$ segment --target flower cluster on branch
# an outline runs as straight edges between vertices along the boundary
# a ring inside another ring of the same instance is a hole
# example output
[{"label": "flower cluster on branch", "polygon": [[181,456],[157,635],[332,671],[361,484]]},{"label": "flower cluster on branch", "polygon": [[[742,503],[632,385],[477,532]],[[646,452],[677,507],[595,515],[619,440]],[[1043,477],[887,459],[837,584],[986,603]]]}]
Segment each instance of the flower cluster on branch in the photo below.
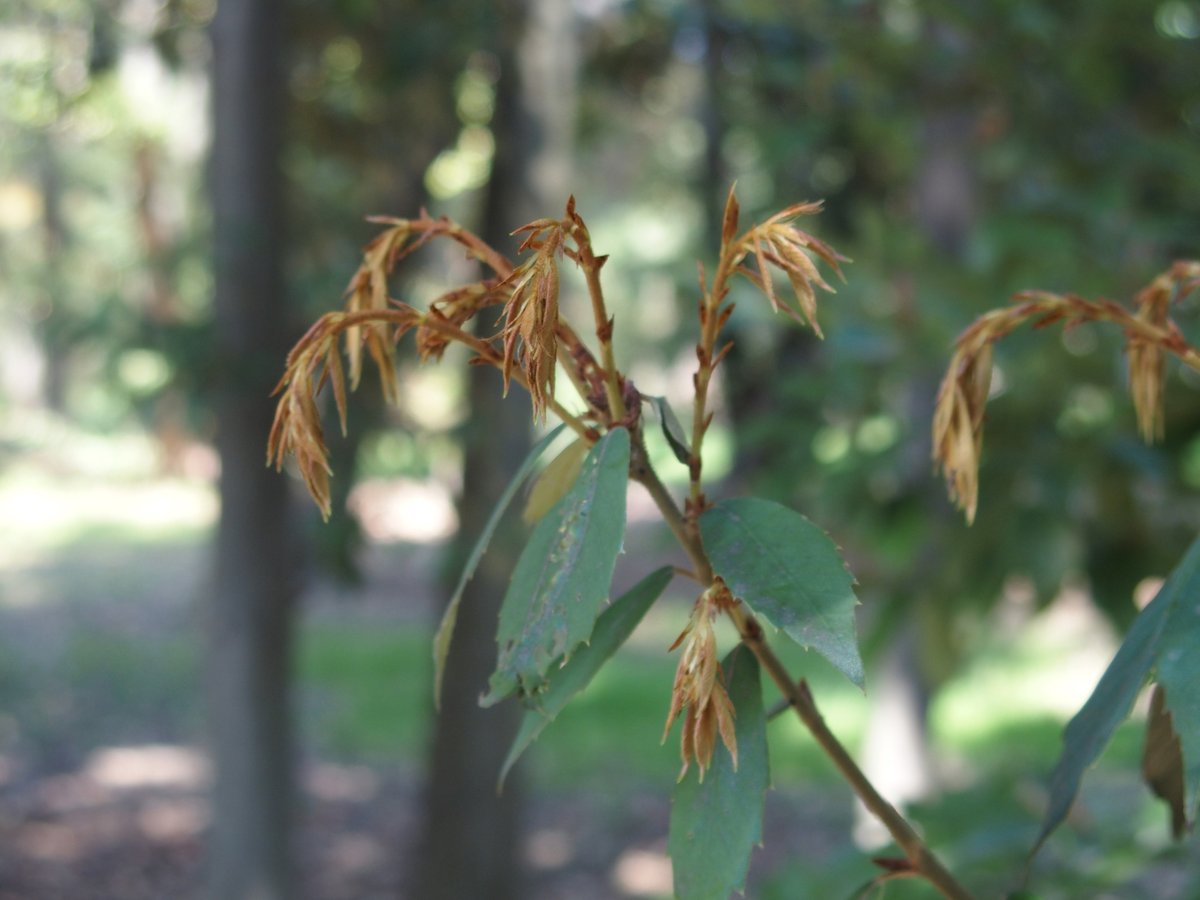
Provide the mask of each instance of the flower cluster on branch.
[{"label": "flower cluster on branch", "polygon": [[933,459],[945,477],[950,496],[972,522],[978,506],[978,479],[986,404],[990,388],[993,345],[1027,321],[1039,329],[1059,322],[1067,329],[1088,321],[1116,324],[1125,334],[1131,393],[1141,435],[1148,443],[1162,437],[1164,426],[1162,399],[1165,354],[1173,354],[1188,366],[1200,370],[1200,351],[1189,344],[1169,313],[1170,307],[1200,286],[1200,261],[1179,261],[1159,275],[1126,306],[1107,299],[1089,300],[1074,294],[1060,294],[1044,291],[1026,291],[1014,295],[1014,305],[988,312],[971,324],[957,339],[954,353],[938,392],[933,421]]},{"label": "flower cluster on branch", "polygon": [[686,710],[681,740],[682,769],[678,775],[681,781],[693,760],[698,765],[700,781],[710,766],[718,734],[728,750],[736,770],[738,755],[734,724],[734,709],[729,697],[718,659],[713,620],[736,602],[724,582],[718,577],[697,599],[687,626],[672,645],[671,651],[684,644],[677,667],[670,706],[663,735],[664,742],[676,717]]}]

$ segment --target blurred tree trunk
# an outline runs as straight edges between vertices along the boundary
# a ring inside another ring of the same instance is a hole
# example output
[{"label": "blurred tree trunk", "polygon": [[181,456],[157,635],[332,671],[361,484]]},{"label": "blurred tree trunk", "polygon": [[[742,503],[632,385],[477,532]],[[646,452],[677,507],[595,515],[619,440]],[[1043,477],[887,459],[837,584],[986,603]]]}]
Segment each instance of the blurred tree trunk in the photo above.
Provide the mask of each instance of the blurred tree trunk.
[{"label": "blurred tree trunk", "polygon": [[289,823],[293,807],[293,775],[288,697],[293,589],[287,536],[287,480],[265,467],[265,442],[273,412],[269,393],[280,372],[287,345],[282,269],[283,186],[280,165],[283,106],[281,0],[243,0],[219,5],[213,24],[214,133],[211,166],[215,272],[218,446],[221,462],[221,514],[217,532],[214,589],[209,608],[207,664],[209,717],[215,773],[208,895],[216,900],[290,900],[296,896],[290,876]]},{"label": "blurred tree trunk", "polygon": [[61,414],[66,412],[66,392],[70,355],[70,339],[64,332],[69,318],[65,305],[65,290],[62,273],[65,269],[69,234],[66,226],[63,205],[63,179],[52,129],[39,133],[38,175],[43,207],[44,292],[43,301],[45,313],[38,326],[38,334],[43,356],[42,401],[47,409]]},{"label": "blurred tree trunk", "polygon": [[[157,201],[162,183],[161,164],[163,149],[160,142],[144,136],[136,144],[133,153],[133,168],[136,179],[136,220],[144,266],[149,276],[146,294],[143,301],[145,319],[153,341],[168,354],[167,331],[181,322],[179,299],[175,289],[174,247],[177,237],[161,216]],[[169,476],[183,475],[183,455],[190,437],[186,419],[187,396],[181,386],[172,384],[166,387],[154,402],[151,425],[159,447],[160,471]]]},{"label": "blurred tree trunk", "polygon": [[[477,705],[496,660],[495,628],[501,600],[524,539],[521,529],[500,529],[463,599],[445,677],[441,713],[436,720],[415,893],[424,900],[461,900],[467,898],[514,900],[518,897],[520,772],[509,778],[503,795],[496,795],[497,776],[515,731],[519,709],[511,702],[484,710]],[[497,149],[483,217],[482,236],[503,252],[515,249],[510,230],[539,215],[554,215],[565,200],[569,152],[574,127],[576,62],[570,5],[551,0],[501,4],[500,74],[493,120]],[[465,451],[463,493],[459,503],[460,535],[449,575],[452,582],[499,496],[529,449],[530,407],[526,396],[517,388],[502,402],[500,374],[484,367],[471,368],[468,424],[464,433]],[[493,333],[493,323],[486,319],[476,324],[482,333]]]},{"label": "blurred tree trunk", "polygon": [[705,40],[705,50],[703,58],[703,104],[700,115],[705,137],[704,166],[702,172],[702,186],[704,209],[704,244],[701,248],[701,259],[708,259],[717,252],[720,245],[724,206],[729,186],[722,150],[726,129],[726,122],[722,107],[723,59],[727,42],[726,30],[720,20],[716,0],[703,0],[700,4]]},{"label": "blurred tree trunk", "polygon": [[[777,398],[762,389],[764,383],[779,377],[784,372],[797,376],[812,363],[815,339],[801,329],[780,324],[776,340],[769,345],[744,340],[735,318],[726,329],[733,340],[731,350],[721,368],[721,383],[726,395],[726,406],[733,425],[730,431],[734,443],[735,463],[732,469],[732,479],[752,478],[770,464],[774,449],[762,441],[745,441],[741,436],[754,430],[753,423],[766,420],[775,415]],[[724,211],[731,181],[721,149],[729,127],[725,109],[723,81],[727,78],[725,57],[730,41],[730,24],[723,15],[717,0],[703,0],[701,7],[705,37],[703,65],[703,106],[700,115],[705,131],[705,162],[701,187],[704,198],[704,243],[700,250],[700,259],[715,261],[720,245]],[[779,198],[775,205],[781,207],[799,198]],[[738,227],[742,231],[752,222],[744,217]]]},{"label": "blurred tree trunk", "polygon": [[[862,767],[883,795],[898,806],[926,798],[937,785],[933,752],[929,741],[928,714],[934,688],[927,673],[940,667],[940,662],[924,658],[938,646],[923,632],[933,617],[921,616],[922,584],[910,585],[916,600],[884,650],[872,678],[872,699],[863,751]],[[922,153],[914,178],[913,196],[920,228],[942,261],[961,261],[977,217],[978,206],[972,149],[975,115],[954,98],[954,87],[931,72],[924,90],[928,107],[920,134]],[[914,372],[908,383],[912,398],[908,407],[921,412],[914,420],[930,422],[939,373],[938,369]],[[889,838],[883,828],[860,805],[855,833],[862,845],[884,844]],[[934,30],[929,40],[950,51],[954,44],[953,35]],[[937,548],[926,547],[920,558],[937,558]],[[917,559],[913,560],[914,574],[921,569]]]}]

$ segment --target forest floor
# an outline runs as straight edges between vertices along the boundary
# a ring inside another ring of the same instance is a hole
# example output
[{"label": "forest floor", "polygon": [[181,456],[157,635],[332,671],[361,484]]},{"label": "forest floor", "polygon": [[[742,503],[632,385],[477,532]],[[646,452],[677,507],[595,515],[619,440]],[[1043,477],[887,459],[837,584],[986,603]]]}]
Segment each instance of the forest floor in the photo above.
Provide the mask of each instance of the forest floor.
[{"label": "forest floor", "polygon": [[[211,498],[201,489],[168,483],[127,487],[122,491],[38,481],[0,491],[5,537],[0,544],[0,900],[186,900],[200,897],[209,813],[200,692],[201,598],[210,557]],[[366,505],[372,531],[394,543],[371,545],[364,556],[364,586],[350,589],[312,578],[304,597],[298,710],[302,783],[298,836],[301,895],[308,900],[350,900],[403,897],[418,821],[427,678],[407,674],[428,665],[427,634],[437,596],[438,542],[395,543],[404,530],[382,501]],[[614,791],[568,773],[533,791],[524,815],[524,892],[530,900],[590,900],[669,896],[672,875],[665,852],[670,780],[652,786],[635,776]],[[781,794],[767,812],[777,831],[776,847],[821,856],[836,846],[851,824],[851,808],[835,791],[808,791],[802,833]],[[345,657],[366,658],[387,653],[399,657],[382,668],[383,690],[395,694],[394,728],[342,692],[373,691],[370,668],[345,670]],[[444,529],[438,499],[416,494],[406,502],[426,505],[420,518],[436,531]],[[420,699],[394,690],[406,678],[420,682]],[[659,749],[656,730],[645,738],[654,751]],[[379,634],[392,635],[384,645],[370,643]],[[817,829],[810,814],[822,809]]]}]

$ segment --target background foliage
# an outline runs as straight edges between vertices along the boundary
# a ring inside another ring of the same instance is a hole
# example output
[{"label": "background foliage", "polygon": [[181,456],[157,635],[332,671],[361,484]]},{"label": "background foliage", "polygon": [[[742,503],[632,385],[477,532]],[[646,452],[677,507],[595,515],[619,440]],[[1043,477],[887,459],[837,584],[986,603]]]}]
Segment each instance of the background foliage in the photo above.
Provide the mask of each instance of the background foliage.
[{"label": "background foliage", "polygon": [[[734,487],[804,511],[843,546],[861,583],[868,669],[897,631],[917,629],[923,680],[939,689],[930,712],[935,747],[972,764],[927,821],[952,837],[950,854],[1010,882],[1044,804],[1037,787],[1053,762],[1065,709],[1038,706],[1039,689],[1071,681],[1072,658],[1053,632],[1110,636],[1087,604],[1124,629],[1143,578],[1165,575],[1195,534],[1200,473],[1200,382],[1184,372],[1169,376],[1166,442],[1150,449],[1138,441],[1115,336],[1084,325],[1061,336],[1016,334],[999,348],[978,521],[967,530],[929,471],[928,421],[952,337],[975,316],[1028,286],[1126,298],[1173,258],[1197,255],[1200,154],[1199,6],[1189,1],[788,3],[578,2],[581,60],[573,188],[588,216],[619,326],[636,338],[619,361],[646,393],[686,397],[696,256],[710,258],[723,190],[736,178],[747,222],[794,200],[825,198],[819,233],[856,261],[822,315],[826,341],[777,327],[760,303],[741,303],[732,323],[737,339],[710,444]],[[6,637],[46,628],[56,639],[0,655],[0,786],[70,768],[107,743],[200,739],[196,710],[158,687],[189,684],[197,647],[177,645],[188,612],[143,596],[142,585],[165,583],[140,561],[153,554],[200,579],[193,555],[211,523],[211,286],[203,196],[209,1],[19,0],[0,27],[0,502],[6,511],[0,613]],[[469,220],[481,207],[494,151],[497,8],[468,0],[428,5],[294,2],[289,22],[289,289],[298,325],[338,297],[371,230],[364,213],[412,214],[422,202]],[[333,573],[435,572],[431,545],[366,526],[360,509],[296,567],[314,578],[301,655],[310,746],[343,758],[417,762],[424,732],[430,597],[403,601],[392,633],[323,613]],[[674,771],[672,754],[653,745],[671,674],[663,650],[680,623],[651,621],[625,666],[595,682],[536,745],[536,784],[552,792]],[[449,368],[410,367],[399,413],[356,406],[361,442],[342,445],[337,485],[430,482],[443,505],[457,483],[463,386]],[[1195,877],[1168,849],[1160,810],[1141,812],[1117,774],[1103,774],[1089,825],[1056,836],[1038,866],[1049,897],[1117,889],[1135,897],[1140,875],[1129,864],[1129,815],[1140,852]],[[833,854],[819,868],[770,864],[754,883],[762,896],[851,889],[867,876]],[[828,776],[799,734],[772,741],[775,784],[818,788]],[[798,656],[832,692],[830,717],[864,730],[865,710],[820,664]],[[458,260],[434,258],[403,287],[423,297]],[[1119,731],[1113,753],[1132,770],[1139,739]],[[162,679],[130,674],[129,652]],[[1063,614],[1063,595],[1086,600],[1075,618]],[[661,469],[683,478],[664,442]]]}]

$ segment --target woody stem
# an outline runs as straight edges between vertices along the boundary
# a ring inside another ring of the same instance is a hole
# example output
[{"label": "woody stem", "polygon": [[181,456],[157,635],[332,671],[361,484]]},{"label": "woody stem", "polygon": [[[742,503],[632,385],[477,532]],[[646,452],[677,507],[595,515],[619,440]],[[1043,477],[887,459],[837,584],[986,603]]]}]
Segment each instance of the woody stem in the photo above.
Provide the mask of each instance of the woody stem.
[{"label": "woody stem", "polygon": [[[477,358],[498,369],[503,369],[503,358],[488,341],[478,338],[448,321],[430,316],[424,316],[420,323],[452,340],[460,342],[476,353]],[[549,409],[582,438],[594,443],[597,433],[578,417],[568,411],[555,398],[547,398],[547,405]],[[528,391],[529,385],[525,373],[515,366],[510,374],[510,378]]]},{"label": "woody stem", "polygon": [[[751,650],[803,723],[861,801],[883,824],[904,852],[915,873],[925,878],[949,900],[971,900],[971,895],[953,876],[927,846],[904,816],[882,796],[854,761],[844,746],[827,726],[806,683],[795,680],[767,642],[762,627],[750,612],[738,603],[727,610],[746,646]],[[647,489],[667,524],[689,557],[702,584],[711,584],[714,577],[713,569],[695,528],[689,528],[672,497],[649,463],[640,435],[636,440],[630,477]]]},{"label": "woody stem", "polygon": [[701,451],[708,424],[708,391],[714,369],[715,349],[720,326],[720,308],[729,276],[729,254],[723,253],[714,276],[712,290],[708,291],[701,278],[701,289],[703,293],[700,304],[701,335],[697,347],[698,368],[694,378],[694,393],[691,453],[689,458],[690,502],[689,506],[693,514],[698,515],[702,498],[701,482],[702,460]]},{"label": "woody stem", "polygon": [[604,369],[606,394],[612,422],[618,422],[625,418],[626,411],[615,361],[612,338],[613,322],[608,316],[599,274],[605,258],[598,258],[593,254],[589,241],[580,241],[578,252],[578,261],[584,272],[589,296],[591,300],[597,337],[600,345],[601,361]]},{"label": "woody stem", "polygon": [[489,244],[470,231],[457,224],[452,224],[447,233],[452,238],[464,246],[474,257],[494,271],[499,278],[505,278],[512,273],[513,269],[512,263]]}]

